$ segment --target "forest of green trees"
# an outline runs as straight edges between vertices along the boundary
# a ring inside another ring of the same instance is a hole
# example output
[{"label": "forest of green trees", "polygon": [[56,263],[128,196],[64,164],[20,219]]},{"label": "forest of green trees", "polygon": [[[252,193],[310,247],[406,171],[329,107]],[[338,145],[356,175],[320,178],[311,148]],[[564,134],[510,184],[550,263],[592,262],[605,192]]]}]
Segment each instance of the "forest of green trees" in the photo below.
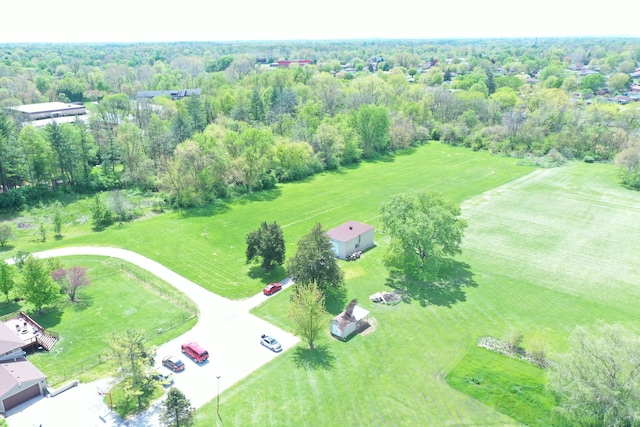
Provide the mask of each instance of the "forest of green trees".
[{"label": "forest of green trees", "polygon": [[[88,194],[104,190],[131,189],[156,194],[173,207],[199,206],[215,200],[275,186],[279,182],[298,180],[316,173],[432,141],[521,158],[525,162],[551,167],[573,159],[617,163],[623,185],[640,190],[640,40],[619,38],[603,39],[397,40],[372,40],[285,42],[89,44],[26,44],[0,45],[0,107],[55,101],[85,103],[89,120],[35,127],[22,122],[11,108],[0,109],[0,210],[13,211],[64,192]],[[158,91],[198,88],[201,94],[173,101],[170,97],[137,98],[138,91]],[[273,66],[279,60],[309,59],[310,65]]]}]

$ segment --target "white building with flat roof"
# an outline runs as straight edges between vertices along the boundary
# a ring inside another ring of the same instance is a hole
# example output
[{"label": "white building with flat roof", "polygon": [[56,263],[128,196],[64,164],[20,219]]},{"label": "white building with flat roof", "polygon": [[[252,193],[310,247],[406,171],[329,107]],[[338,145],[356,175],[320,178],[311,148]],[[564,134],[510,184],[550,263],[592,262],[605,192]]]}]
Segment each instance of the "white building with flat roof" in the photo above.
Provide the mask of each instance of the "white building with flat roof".
[{"label": "white building with flat roof", "polygon": [[46,102],[48,103],[29,104],[8,108],[17,111],[22,121],[29,122],[45,119],[86,115],[86,108],[83,104],[79,104],[58,102]]}]

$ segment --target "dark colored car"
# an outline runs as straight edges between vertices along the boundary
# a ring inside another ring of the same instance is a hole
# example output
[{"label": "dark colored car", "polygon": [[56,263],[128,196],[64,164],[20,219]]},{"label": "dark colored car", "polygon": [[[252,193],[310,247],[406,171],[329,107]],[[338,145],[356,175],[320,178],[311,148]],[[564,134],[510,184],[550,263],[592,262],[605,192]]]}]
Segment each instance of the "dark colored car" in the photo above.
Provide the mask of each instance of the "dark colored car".
[{"label": "dark colored car", "polygon": [[268,285],[263,289],[263,290],[264,295],[271,295],[281,290],[283,286],[279,283],[272,283]]},{"label": "dark colored car", "polygon": [[283,350],[281,345],[277,340],[270,336],[264,334],[262,335],[261,336],[261,344],[271,350],[275,352],[279,352]]},{"label": "dark colored car", "polygon": [[162,361],[162,365],[166,367],[175,372],[177,372],[181,371],[185,369],[185,366],[183,362],[178,357],[174,356],[167,356],[169,357],[165,357]]},{"label": "dark colored car", "polygon": [[170,387],[173,383],[173,374],[169,373],[169,374],[154,373],[151,377],[153,381],[154,381],[160,384],[164,387]]}]

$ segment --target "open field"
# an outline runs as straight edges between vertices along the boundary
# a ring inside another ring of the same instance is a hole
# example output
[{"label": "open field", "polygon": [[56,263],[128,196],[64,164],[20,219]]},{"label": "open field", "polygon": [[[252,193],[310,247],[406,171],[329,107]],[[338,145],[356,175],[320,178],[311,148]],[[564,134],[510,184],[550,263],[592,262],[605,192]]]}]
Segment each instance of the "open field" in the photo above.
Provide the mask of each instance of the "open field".
[{"label": "open field", "polygon": [[256,193],[230,203],[220,202],[214,206],[178,213],[167,213],[120,226],[115,225],[100,233],[87,233],[86,222],[81,225],[79,219],[69,218],[69,225],[63,227],[64,238],[60,241],[35,242],[32,235],[13,242],[14,250],[5,252],[9,258],[17,248],[33,252],[61,246],[104,245],[122,247],[152,258],[187,278],[220,295],[234,299],[246,298],[260,291],[265,283],[284,277],[284,269],[276,270],[270,278],[251,271],[245,264],[245,236],[263,221],[277,221],[283,228],[288,253],[295,252],[295,243],[318,221],[327,229],[350,219],[368,222],[376,227],[379,207],[394,193],[422,189],[436,189],[459,202],[530,172],[533,168],[516,165],[517,160],[468,151],[434,143],[412,150],[408,153],[376,162],[366,163],[313,177],[304,182],[282,185],[271,191]]},{"label": "open field", "polygon": [[[379,260],[385,246],[384,239],[378,234],[379,246],[354,263],[342,263],[348,277],[349,297],[357,297],[365,308],[370,309],[375,331],[343,343],[326,336],[318,353],[313,355],[300,348],[284,355],[226,392],[221,399],[222,425],[249,425],[257,423],[282,426],[349,425],[369,426],[438,425],[519,425],[518,421],[450,387],[443,378],[474,347],[478,337],[487,335],[503,338],[511,327],[523,330],[525,348],[532,334],[543,334],[548,344],[550,354],[565,351],[567,334],[578,324],[591,324],[600,319],[610,322],[622,322],[636,328],[640,325],[640,317],[634,307],[639,303],[637,260],[640,244],[634,237],[640,235],[640,194],[617,187],[613,166],[575,163],[559,169],[539,171],[489,192],[467,199],[463,206],[463,215],[470,221],[457,270],[463,284],[432,288],[409,288],[412,301],[392,307],[374,305],[368,301],[368,295],[386,288],[390,281]],[[283,303],[273,299],[256,310],[256,314],[285,323]],[[209,425],[216,416],[214,402],[199,410],[199,426]]]},{"label": "open field", "polygon": [[[347,276],[348,298],[357,298],[371,313],[371,329],[345,343],[330,338],[327,331],[315,353],[300,347],[286,352],[239,383],[226,390],[220,400],[221,425],[243,426],[250,425],[305,426],[334,425],[383,426],[428,425],[519,425],[518,421],[450,387],[444,378],[466,356],[480,335],[503,337],[510,327],[523,330],[525,341],[536,332],[545,336],[551,353],[565,351],[567,334],[578,324],[591,324],[600,319],[638,327],[640,318],[637,313],[639,273],[637,262],[640,244],[640,194],[619,188],[612,165],[573,163],[559,169],[539,170],[515,166],[515,160],[434,144],[387,162],[368,163],[247,197],[240,201],[181,214],[168,213],[98,233],[67,232],[62,242],[16,242],[15,249],[35,251],[55,246],[88,244],[118,246],[143,253],[216,293],[239,299],[258,292],[264,283],[285,273],[281,270],[266,278],[244,265],[244,236],[262,221],[276,221],[283,226],[289,255],[295,251],[295,243],[317,220],[327,228],[352,218],[378,226],[378,208],[392,193],[435,188],[461,204],[469,225],[463,244],[463,255],[457,258],[449,280],[436,287],[407,283],[390,278],[380,261],[388,240],[379,231],[376,236],[377,247],[365,253],[359,261],[341,264]],[[254,310],[255,314],[289,331],[292,326],[286,316],[287,289]],[[410,301],[391,307],[374,305],[367,296],[394,286],[407,288]],[[210,425],[217,419],[215,400],[198,410],[198,426]]]}]

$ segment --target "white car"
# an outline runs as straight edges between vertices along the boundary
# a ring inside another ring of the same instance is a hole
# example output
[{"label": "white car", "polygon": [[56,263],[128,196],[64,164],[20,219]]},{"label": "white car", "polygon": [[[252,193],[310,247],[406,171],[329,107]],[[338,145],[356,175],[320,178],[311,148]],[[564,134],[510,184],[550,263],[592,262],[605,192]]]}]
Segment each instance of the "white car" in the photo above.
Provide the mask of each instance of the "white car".
[{"label": "white car", "polygon": [[264,334],[262,335],[261,336],[261,344],[271,350],[275,352],[279,352],[283,350],[281,345],[277,340],[270,336]]}]

